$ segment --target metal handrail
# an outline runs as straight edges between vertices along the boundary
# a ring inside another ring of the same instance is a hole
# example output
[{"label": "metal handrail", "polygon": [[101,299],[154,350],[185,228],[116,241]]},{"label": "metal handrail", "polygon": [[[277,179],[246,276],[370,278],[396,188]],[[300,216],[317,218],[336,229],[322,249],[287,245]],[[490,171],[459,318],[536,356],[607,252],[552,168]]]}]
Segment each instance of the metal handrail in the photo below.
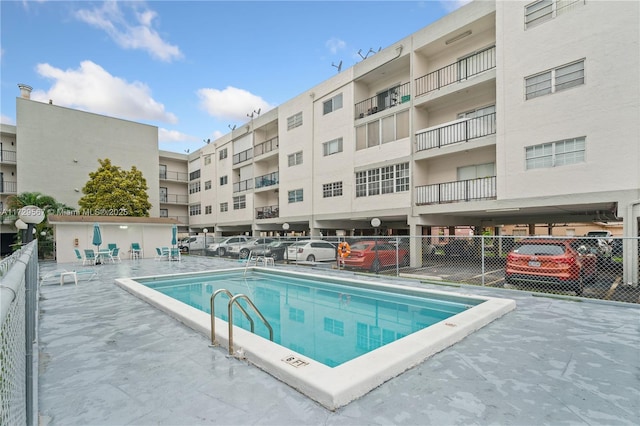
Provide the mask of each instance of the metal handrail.
[{"label": "metal handrail", "polygon": [[269,331],[269,337],[270,341],[273,341],[273,330],[270,324],[250,299],[249,297],[244,294],[237,294],[231,298],[228,304],[228,329],[229,355],[233,355],[233,321],[232,310],[234,302],[239,307],[242,306],[238,303],[238,299],[245,299],[249,305],[253,308],[254,312],[258,315],[268,329]]},{"label": "metal handrail", "polygon": [[[210,299],[211,321],[211,344],[214,346],[218,344],[215,338],[215,317],[214,300],[217,295],[221,293],[225,293],[231,300],[233,298],[233,294],[229,290],[225,289],[220,289],[215,291],[212,295]],[[254,332],[254,321],[242,306],[238,304],[238,306],[250,323],[251,332]]]}]

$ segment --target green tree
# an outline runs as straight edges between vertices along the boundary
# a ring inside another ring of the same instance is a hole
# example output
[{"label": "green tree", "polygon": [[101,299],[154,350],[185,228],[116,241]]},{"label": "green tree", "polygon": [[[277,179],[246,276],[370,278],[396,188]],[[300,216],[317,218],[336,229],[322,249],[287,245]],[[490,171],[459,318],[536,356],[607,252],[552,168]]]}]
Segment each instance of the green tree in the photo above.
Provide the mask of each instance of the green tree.
[{"label": "green tree", "polygon": [[122,169],[118,166],[112,164],[110,159],[98,159],[100,166],[98,170],[89,174],[90,179],[82,189],[83,196],[78,202],[81,209],[90,214],[133,216],[139,217],[148,216],[151,205],[148,199],[146,180],[141,172],[134,166],[128,171]]}]

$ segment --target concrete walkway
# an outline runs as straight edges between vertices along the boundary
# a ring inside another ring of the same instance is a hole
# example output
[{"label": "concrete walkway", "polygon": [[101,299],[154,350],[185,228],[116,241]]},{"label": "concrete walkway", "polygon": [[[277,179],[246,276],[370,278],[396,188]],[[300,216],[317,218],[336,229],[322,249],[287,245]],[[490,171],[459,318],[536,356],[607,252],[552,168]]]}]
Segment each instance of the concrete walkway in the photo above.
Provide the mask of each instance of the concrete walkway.
[{"label": "concrete walkway", "polygon": [[[621,304],[538,297],[522,292],[475,287],[445,287],[452,292],[495,296],[516,299],[516,310],[339,410],[330,412],[283,383],[243,361],[227,357],[225,348],[210,348],[208,339],[114,285],[116,277],[141,276],[205,270],[239,265],[231,260],[185,256],[182,262],[143,260],[96,266],[100,276],[87,282],[88,275],[81,276],[78,286],[48,280],[41,287],[39,326],[39,418],[41,425],[457,425],[560,425],[638,425],[640,417],[640,308]],[[68,264],[41,263],[41,274],[56,269],[89,269]],[[379,277],[387,281],[443,289],[440,285],[422,285],[413,280]],[[322,269],[322,274],[354,274]]]}]

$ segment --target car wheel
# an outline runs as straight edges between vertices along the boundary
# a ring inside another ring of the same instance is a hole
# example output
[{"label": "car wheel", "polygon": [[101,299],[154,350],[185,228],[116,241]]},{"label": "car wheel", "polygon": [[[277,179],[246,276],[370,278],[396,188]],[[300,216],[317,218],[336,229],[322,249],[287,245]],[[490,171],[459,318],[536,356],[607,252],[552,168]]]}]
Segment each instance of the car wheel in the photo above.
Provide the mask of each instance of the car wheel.
[{"label": "car wheel", "polygon": [[226,249],[222,247],[221,247],[217,249],[217,252],[218,256],[222,257],[225,256],[226,252]]},{"label": "car wheel", "polygon": [[372,271],[370,272],[378,273],[380,270],[380,263],[378,259],[375,259],[373,262],[370,270]]},{"label": "car wheel", "polygon": [[307,256],[306,260],[309,262],[315,262],[315,260],[316,260],[314,255],[311,255]]},{"label": "car wheel", "polygon": [[244,259],[248,258],[249,254],[249,250],[247,249],[241,249],[239,253],[239,257],[240,259]]}]

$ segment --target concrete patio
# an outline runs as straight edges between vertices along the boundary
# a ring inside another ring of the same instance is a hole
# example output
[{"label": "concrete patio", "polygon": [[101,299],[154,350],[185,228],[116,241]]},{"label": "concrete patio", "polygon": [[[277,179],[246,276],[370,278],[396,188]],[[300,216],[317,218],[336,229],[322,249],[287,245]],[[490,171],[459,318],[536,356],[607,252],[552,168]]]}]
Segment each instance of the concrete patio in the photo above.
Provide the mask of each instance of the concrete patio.
[{"label": "concrete patio", "polygon": [[[610,425],[637,425],[640,417],[640,308],[613,302],[535,296],[519,291],[468,286],[450,287],[382,276],[371,278],[456,292],[516,299],[516,310],[337,411],[331,412],[256,367],[227,356],[226,349],[209,347],[209,340],[116,286],[113,282],[116,277],[156,275],[240,266],[235,260],[184,256],[182,262],[139,260],[95,266],[99,276],[89,281],[81,275],[77,286],[69,282],[61,286],[58,279],[41,283],[39,327],[39,421],[41,425],[248,425],[338,425],[391,424],[414,425],[541,425],[545,424]],[[55,269],[88,269],[71,264],[40,263],[40,275]],[[322,274],[354,274],[322,268]],[[311,268],[277,265],[278,268]]]}]

